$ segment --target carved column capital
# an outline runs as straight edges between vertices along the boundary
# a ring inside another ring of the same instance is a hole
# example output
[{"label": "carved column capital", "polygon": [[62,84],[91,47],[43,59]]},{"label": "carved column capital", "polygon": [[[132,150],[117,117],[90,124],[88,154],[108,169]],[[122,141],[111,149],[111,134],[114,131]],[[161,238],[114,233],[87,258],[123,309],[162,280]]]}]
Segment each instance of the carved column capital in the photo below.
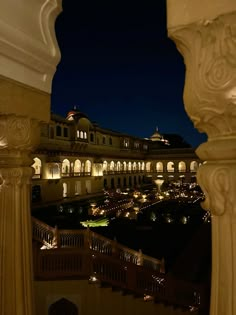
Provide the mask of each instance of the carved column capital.
[{"label": "carved column capital", "polygon": [[[205,132],[208,136],[209,142],[199,147],[197,154],[203,159],[222,159],[235,157],[236,143],[236,42],[236,12],[220,16],[212,20],[206,20],[200,21],[181,27],[177,27],[169,29],[169,35],[175,42],[177,47],[183,56],[186,66],[186,78],[184,92],[184,98],[185,108],[196,128],[201,132]],[[222,140],[227,146],[227,150],[222,150]]]},{"label": "carved column capital", "polygon": [[197,173],[197,179],[205,195],[204,209],[212,211],[212,278],[210,315],[233,315],[236,311],[236,302],[235,298],[236,286],[236,279],[234,275],[236,268],[235,258],[236,254],[235,247],[236,233],[235,229],[236,197],[235,193],[236,189],[236,3],[232,0],[222,1],[218,0],[205,2],[196,0],[180,0],[182,6],[174,0],[167,0],[171,5],[169,15],[169,36],[173,39],[184,58],[186,69],[186,77],[184,91],[184,97],[185,109],[198,130],[208,135],[208,141],[200,145],[196,152],[201,159],[206,161],[199,169]]},{"label": "carved column capital", "polygon": [[0,190],[4,188],[8,188],[11,185],[16,186],[20,186],[24,184],[31,184],[31,181],[33,173],[33,169],[30,167],[26,167],[22,168],[0,168]]},{"label": "carved column capital", "polygon": [[212,215],[221,215],[225,214],[232,215],[236,215],[236,193],[235,195],[236,187],[236,161],[217,161],[215,162],[209,162],[200,167],[197,174],[198,182],[201,182],[201,187],[205,194],[205,200],[201,205],[207,210],[211,209]]}]

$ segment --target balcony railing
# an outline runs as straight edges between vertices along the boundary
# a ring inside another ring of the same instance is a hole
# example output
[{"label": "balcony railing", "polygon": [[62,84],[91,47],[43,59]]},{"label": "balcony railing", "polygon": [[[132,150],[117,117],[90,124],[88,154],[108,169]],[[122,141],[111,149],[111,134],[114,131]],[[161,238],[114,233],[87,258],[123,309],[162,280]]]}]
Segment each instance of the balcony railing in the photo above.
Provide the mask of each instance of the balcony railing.
[{"label": "balcony railing", "polygon": [[120,244],[113,240],[104,237],[88,229],[78,230],[59,230],[55,227],[53,228],[35,218],[32,218],[32,229],[33,239],[40,242],[47,248],[75,248],[85,250],[91,250],[102,254],[107,256],[111,256],[122,261],[129,262],[139,265],[145,265],[146,268],[159,271],[164,268],[161,261],[152,257],[145,255],[138,251],[133,250]]},{"label": "balcony railing", "polygon": [[158,302],[177,306],[187,310],[191,306],[205,309],[208,302],[207,286],[177,279],[170,275],[160,272],[161,264],[160,260],[150,257],[121,245],[116,242],[101,236],[89,230],[79,230],[75,231],[67,230],[58,230],[51,227],[32,217],[33,234],[33,238],[43,244],[50,244],[49,250],[40,250],[34,246],[34,275],[37,280],[87,279],[88,281],[104,283],[113,287],[132,293],[137,296],[150,296]]},{"label": "balcony railing", "polygon": [[61,176],[64,177],[84,177],[91,176],[91,172],[64,172],[66,173],[61,173]]}]

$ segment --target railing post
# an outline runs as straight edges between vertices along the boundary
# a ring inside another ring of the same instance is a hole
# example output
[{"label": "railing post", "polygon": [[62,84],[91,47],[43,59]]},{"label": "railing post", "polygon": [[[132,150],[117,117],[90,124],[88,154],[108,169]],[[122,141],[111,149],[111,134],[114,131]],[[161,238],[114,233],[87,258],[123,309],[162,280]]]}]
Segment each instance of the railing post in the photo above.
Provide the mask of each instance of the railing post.
[{"label": "railing post", "polygon": [[161,262],[160,269],[160,273],[166,274],[165,273],[165,261],[164,257],[162,257]]},{"label": "railing post", "polygon": [[60,233],[58,229],[57,225],[56,225],[53,231],[53,236],[54,234],[52,245],[52,247],[56,248],[60,248]]},{"label": "railing post", "polygon": [[143,250],[139,249],[137,261],[137,265],[143,266],[143,256],[142,251]]},{"label": "railing post", "polygon": [[92,245],[91,240],[91,232],[89,226],[87,226],[87,229],[85,235],[85,249],[90,250]]},{"label": "railing post", "polygon": [[112,256],[115,258],[119,259],[119,256],[117,242],[116,237],[114,237],[114,240],[112,242]]}]

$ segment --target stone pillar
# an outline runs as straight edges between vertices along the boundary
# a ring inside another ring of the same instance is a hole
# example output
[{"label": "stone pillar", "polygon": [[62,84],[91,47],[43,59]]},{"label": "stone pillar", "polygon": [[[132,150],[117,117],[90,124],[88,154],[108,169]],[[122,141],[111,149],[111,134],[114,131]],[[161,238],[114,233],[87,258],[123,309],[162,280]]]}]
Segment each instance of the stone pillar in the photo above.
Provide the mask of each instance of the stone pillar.
[{"label": "stone pillar", "polygon": [[231,315],[236,314],[236,178],[236,2],[232,0],[211,0],[207,1],[199,0],[167,0],[168,14],[168,29],[169,37],[174,40],[178,49],[184,57],[186,68],[186,78],[184,92],[184,102],[186,110],[194,125],[199,131],[204,132],[208,135],[208,141],[199,146],[196,153],[205,162],[199,169],[197,175],[198,181],[205,194],[206,198],[203,207],[212,212],[212,278],[210,315]]},{"label": "stone pillar", "polygon": [[40,141],[40,122],[48,122],[50,115],[50,103],[51,83],[60,55],[55,38],[54,25],[55,20],[61,9],[61,0],[9,0],[0,2],[0,315],[31,315],[35,314],[34,305],[33,278],[32,249],[31,214],[31,189],[32,167],[33,161],[31,155]]},{"label": "stone pillar", "polygon": [[30,188],[32,173],[30,152],[32,149],[39,129],[36,125],[37,123],[25,117],[18,117],[14,115],[0,115],[0,141],[1,145],[0,152],[0,258],[1,283],[0,290],[0,314],[24,314],[29,315],[33,314],[32,266],[32,257],[31,253],[32,247],[31,221],[30,206]]}]

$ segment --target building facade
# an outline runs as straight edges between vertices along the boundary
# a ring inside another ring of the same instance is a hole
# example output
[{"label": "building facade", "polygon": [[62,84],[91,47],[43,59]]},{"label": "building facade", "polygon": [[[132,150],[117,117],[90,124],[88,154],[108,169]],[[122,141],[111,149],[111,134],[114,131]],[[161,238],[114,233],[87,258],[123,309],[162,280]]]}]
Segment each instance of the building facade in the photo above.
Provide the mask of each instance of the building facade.
[{"label": "building facade", "polygon": [[195,181],[196,172],[201,162],[194,152],[194,148],[170,148],[168,141],[156,131],[150,138],[143,139],[103,128],[91,122],[87,116],[78,110],[74,109],[68,113],[66,118],[53,114],[49,123],[43,124],[41,130],[40,145],[33,155],[34,162],[33,166],[34,170],[32,189],[32,202],[51,202],[67,198],[74,198],[89,194],[102,193],[103,189],[122,190],[128,188],[134,189],[146,184],[154,183],[156,179],[160,178],[167,182],[178,181],[182,183]]}]

